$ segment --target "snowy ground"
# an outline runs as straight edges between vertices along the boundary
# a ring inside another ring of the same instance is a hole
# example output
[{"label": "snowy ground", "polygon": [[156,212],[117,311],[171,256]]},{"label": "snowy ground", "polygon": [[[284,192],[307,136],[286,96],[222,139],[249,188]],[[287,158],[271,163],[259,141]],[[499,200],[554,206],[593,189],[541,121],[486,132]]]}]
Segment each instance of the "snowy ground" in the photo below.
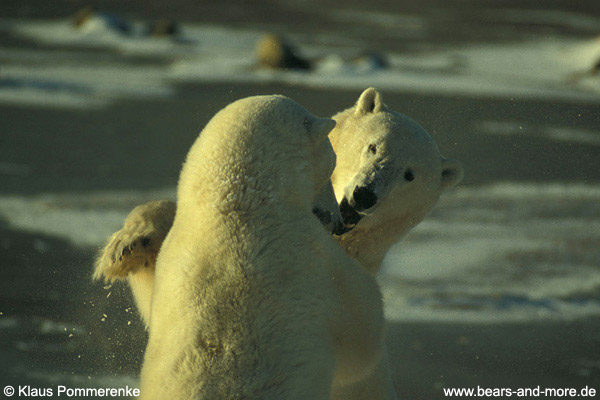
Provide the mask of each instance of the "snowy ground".
[{"label": "snowy ground", "polygon": [[[74,28],[69,20],[0,20],[0,31],[48,46],[61,46],[69,50],[47,53],[38,50],[0,49],[0,59],[9,60],[2,68],[0,84],[0,102],[55,107],[78,108],[106,106],[111,99],[174,96],[173,85],[181,82],[262,83],[281,83],[311,87],[360,90],[368,86],[375,86],[382,90],[437,94],[446,94],[527,99],[561,99],[600,103],[600,78],[590,73],[600,58],[600,39],[552,35],[529,37],[519,42],[451,45],[407,52],[389,52],[384,55],[390,67],[381,69],[368,62],[354,63],[348,60],[363,53],[368,44],[333,33],[308,35],[298,33],[288,35],[305,56],[315,61],[315,69],[309,72],[285,71],[265,71],[255,67],[254,48],[265,29],[248,27],[240,28],[202,24],[182,24],[180,35],[175,39],[120,34],[98,22],[79,30]],[[419,22],[396,17],[389,24],[418,30]],[[114,56],[105,59],[89,49],[121,55],[117,63]],[[134,61],[141,56],[155,60],[154,65],[140,65]],[[342,12],[337,17],[347,19],[358,18],[362,13]],[[387,19],[380,15],[372,15],[372,19],[384,24]],[[600,24],[600,20],[581,17],[588,24]]]},{"label": "snowy ground", "polygon": [[[458,188],[445,195],[438,209],[396,246],[387,257],[380,281],[384,290],[388,319],[399,321],[465,321],[477,323],[555,319],[566,320],[600,316],[600,228],[600,186],[573,184],[498,183],[479,187]],[[30,196],[6,196],[0,199],[0,218],[14,229],[47,235],[66,240],[74,246],[100,248],[111,233],[118,230],[124,218],[133,207],[150,199],[175,199],[175,189],[154,191],[116,191],[79,194],[67,193]],[[35,244],[40,251],[45,251],[44,241]]]},{"label": "snowy ground", "polygon": [[[472,10],[478,21],[458,10],[415,12],[328,6],[321,11],[327,23],[306,21],[302,24],[272,23],[183,22],[178,39],[118,35],[98,21],[77,32],[66,19],[0,18],[0,40],[10,38],[0,51],[0,216],[0,384],[68,385],[90,387],[135,385],[146,337],[125,287],[94,284],[89,280],[94,254],[134,206],[153,199],[174,198],[177,175],[186,150],[202,125],[221,107],[241,96],[276,92],[289,95],[320,115],[329,115],[351,105],[363,88],[376,85],[389,105],[417,119],[432,133],[444,154],[462,161],[466,171],[464,183],[444,194],[435,211],[389,252],[379,279],[384,294],[389,325],[388,342],[396,385],[403,398],[434,399],[445,386],[517,387],[543,384],[567,387],[600,386],[600,336],[600,114],[600,77],[590,72],[600,58],[600,16],[568,8],[538,9],[488,8],[483,3]],[[254,45],[265,31],[285,32],[304,55],[316,61],[314,71],[262,71],[254,66]],[[369,48],[386,56],[388,69],[349,61]],[[300,5],[282,4],[300,14],[318,6],[307,0]]]}]

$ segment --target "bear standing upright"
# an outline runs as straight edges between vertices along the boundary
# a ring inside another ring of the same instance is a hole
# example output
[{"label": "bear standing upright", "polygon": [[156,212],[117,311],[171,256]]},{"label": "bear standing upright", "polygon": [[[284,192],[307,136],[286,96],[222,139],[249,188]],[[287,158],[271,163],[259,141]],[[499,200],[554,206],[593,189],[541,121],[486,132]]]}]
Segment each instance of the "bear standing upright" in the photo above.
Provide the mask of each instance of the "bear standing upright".
[{"label": "bear standing upright", "polygon": [[332,120],[316,118],[292,100],[279,96],[259,96],[236,101],[221,111],[211,120],[190,150],[180,176],[177,209],[173,225],[160,250],[156,264],[156,278],[151,311],[150,335],[141,376],[141,394],[144,399],[220,399],[243,398],[278,399],[329,399],[333,387],[354,383],[369,374],[382,357],[382,335],[383,315],[380,292],[373,278],[345,253],[312,214],[314,199],[329,184],[336,157],[326,136],[335,124]]},{"label": "bear standing upright", "polygon": [[[345,224],[351,231],[336,237],[341,246],[372,274],[376,274],[388,249],[397,242],[429,212],[445,189],[455,185],[462,179],[463,169],[458,161],[447,159],[441,155],[434,141],[422,127],[407,116],[391,110],[384,104],[380,93],[372,87],[362,93],[354,106],[335,115],[336,125],[329,135],[337,157],[337,164],[332,176],[333,189],[344,213]],[[147,326],[154,279],[154,268],[158,251],[173,222],[176,206],[175,202],[165,200],[146,203],[135,208],[126,219],[123,228],[112,235],[96,261],[95,278],[110,280],[127,279],[132,290],[140,314]]]}]

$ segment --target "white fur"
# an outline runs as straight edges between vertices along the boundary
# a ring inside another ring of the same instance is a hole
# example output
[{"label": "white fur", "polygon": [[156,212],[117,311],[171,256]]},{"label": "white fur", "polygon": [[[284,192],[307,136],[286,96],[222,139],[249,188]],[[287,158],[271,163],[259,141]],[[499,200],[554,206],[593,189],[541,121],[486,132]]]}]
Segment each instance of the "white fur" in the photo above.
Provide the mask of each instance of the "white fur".
[{"label": "white fur", "polygon": [[[339,202],[346,196],[351,197],[352,191],[369,177],[380,177],[387,174],[378,185],[378,204],[371,210],[367,210],[353,231],[336,238],[344,250],[372,274],[376,274],[388,249],[413,227],[418,224],[434,205],[442,192],[460,181],[464,172],[459,162],[446,159],[441,155],[434,141],[421,126],[406,116],[388,109],[383,102],[381,94],[370,87],[362,93],[355,106],[335,115],[336,125],[329,135],[337,157],[337,164],[332,176],[333,188]],[[111,278],[127,276],[142,318],[148,322],[154,275],[155,253],[137,246],[132,254],[127,253],[122,262],[118,260],[122,247],[150,236],[153,244],[166,235],[173,221],[173,212],[164,209],[165,204],[157,202],[137,207],[128,217],[122,230],[114,234],[98,260],[96,274]],[[363,398],[365,393],[372,393],[373,399],[387,384],[386,398],[394,398],[386,357],[382,358],[373,373],[363,381],[334,390],[333,396],[340,399]],[[404,173],[409,166],[415,173],[415,178],[411,183],[404,180]],[[369,144],[377,144],[377,155],[369,156]],[[110,258],[117,252],[116,265],[110,263]],[[159,212],[149,213],[147,207],[155,207]],[[387,168],[378,169],[384,159]],[[157,232],[148,232],[147,226],[154,228]],[[157,220],[132,223],[141,219]],[[132,262],[137,264],[137,269],[131,267]],[[174,210],[175,204],[169,203]]]},{"label": "white fur", "polygon": [[328,399],[338,386],[364,379],[382,357],[382,308],[379,289],[372,278],[345,254],[312,214],[313,197],[326,185],[333,166],[334,155],[326,135],[333,125],[316,118],[292,100],[276,96],[262,96],[237,101],[218,113],[206,127],[188,154],[179,182],[177,211],[173,225],[160,251],[156,265],[156,278],[150,320],[150,335],[141,378],[141,391],[143,399],[221,399],[244,398],[277,399]]},{"label": "white fur", "polygon": [[[329,136],[337,156],[337,164],[331,179],[337,199],[340,203],[344,197],[352,202],[352,195],[355,188],[373,182],[378,200],[374,207],[363,212],[364,216],[353,230],[338,238],[341,246],[364,267],[374,275],[378,271],[385,255],[390,247],[401,239],[403,235],[419,223],[433,207],[443,191],[459,182],[463,175],[463,169],[458,161],[446,159],[441,155],[435,142],[420,125],[405,115],[389,110],[382,100],[382,96],[372,87],[363,92],[355,106],[335,115],[336,126]],[[414,180],[409,182],[403,177],[408,168],[414,173]],[[370,145],[375,145],[375,154],[370,150]]]},{"label": "white fur", "polygon": [[[458,183],[464,173],[458,161],[446,159],[441,155],[434,141],[421,126],[406,116],[388,109],[383,102],[381,94],[370,87],[362,93],[355,106],[335,115],[336,125],[329,135],[337,157],[337,164],[332,176],[333,187],[338,201],[352,194],[352,190],[370,174],[377,177],[387,172],[387,179],[382,179],[378,189],[381,196],[376,207],[365,214],[354,230],[336,239],[345,250],[373,274],[377,272],[388,249],[419,223],[435,204],[440,195],[445,189]],[[128,277],[142,320],[148,321],[156,257],[157,251],[173,222],[175,204],[171,202],[151,202],[135,208],[130,214],[121,230],[112,235],[97,261],[95,278],[103,276],[109,280]],[[407,167],[415,168],[416,179],[410,183],[404,181],[403,174]],[[378,145],[379,156],[371,157],[367,155],[369,143]],[[377,170],[378,163],[385,158],[393,170]],[[151,239],[152,244],[148,249],[134,245],[144,238]],[[122,255],[122,250],[133,245],[135,249]],[[316,203],[325,203],[324,199],[317,198]]]}]

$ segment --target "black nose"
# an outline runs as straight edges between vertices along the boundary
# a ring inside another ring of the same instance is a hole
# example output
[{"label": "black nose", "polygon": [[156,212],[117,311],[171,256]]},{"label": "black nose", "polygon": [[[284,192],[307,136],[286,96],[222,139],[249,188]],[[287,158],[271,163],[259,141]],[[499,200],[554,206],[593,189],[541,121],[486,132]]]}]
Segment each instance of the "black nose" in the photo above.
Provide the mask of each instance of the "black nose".
[{"label": "black nose", "polygon": [[354,208],[359,211],[368,209],[372,207],[376,204],[377,200],[377,196],[375,194],[370,188],[366,187],[356,187],[353,193],[353,198],[355,206]]}]

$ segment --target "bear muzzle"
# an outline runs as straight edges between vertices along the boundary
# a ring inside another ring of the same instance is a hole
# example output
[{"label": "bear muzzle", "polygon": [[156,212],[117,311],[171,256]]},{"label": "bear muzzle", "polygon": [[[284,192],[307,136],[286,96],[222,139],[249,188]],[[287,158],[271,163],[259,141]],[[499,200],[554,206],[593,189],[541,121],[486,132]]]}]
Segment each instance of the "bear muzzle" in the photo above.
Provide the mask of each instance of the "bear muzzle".
[{"label": "bear muzzle", "polygon": [[362,215],[357,212],[349,203],[347,198],[345,196],[339,205],[339,207],[342,217],[343,221],[343,225],[339,232],[334,234],[339,236],[352,230],[361,219]]},{"label": "bear muzzle", "polygon": [[374,191],[373,188],[374,185],[369,185],[365,186],[358,186],[353,190],[352,196],[351,203],[353,203],[355,210],[359,212],[373,208],[377,203],[377,196]]}]

